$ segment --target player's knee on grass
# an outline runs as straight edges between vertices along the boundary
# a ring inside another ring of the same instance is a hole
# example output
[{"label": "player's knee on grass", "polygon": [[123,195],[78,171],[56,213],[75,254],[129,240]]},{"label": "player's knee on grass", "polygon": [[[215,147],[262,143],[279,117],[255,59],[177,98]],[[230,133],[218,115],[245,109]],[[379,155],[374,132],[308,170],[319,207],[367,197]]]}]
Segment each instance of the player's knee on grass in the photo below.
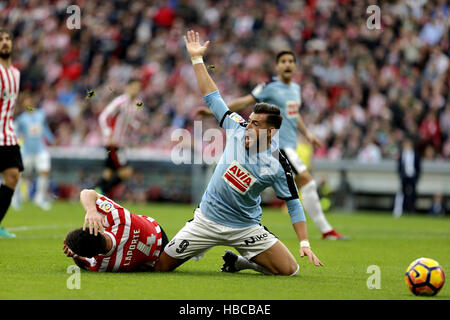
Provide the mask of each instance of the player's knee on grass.
[{"label": "player's knee on grass", "polygon": [[273,275],[286,276],[292,276],[298,274],[299,269],[299,265],[295,262],[293,263],[289,263],[285,265],[273,265],[265,266]]},{"label": "player's knee on grass", "polygon": [[293,269],[290,270],[295,270],[291,273],[287,275],[289,276],[294,276],[298,274],[299,272],[299,266],[296,262],[295,265]]},{"label": "player's knee on grass", "polygon": [[299,267],[295,259],[289,251],[284,246],[281,242],[280,242],[275,245],[279,248],[272,248],[261,254],[251,259],[254,262],[264,267],[269,270],[272,274],[277,275],[281,275],[288,276],[296,274],[298,271]]},{"label": "player's knee on grass", "polygon": [[283,266],[278,268],[276,275],[289,276],[295,275],[298,273],[299,269],[299,265],[295,262],[289,262],[289,263]]}]

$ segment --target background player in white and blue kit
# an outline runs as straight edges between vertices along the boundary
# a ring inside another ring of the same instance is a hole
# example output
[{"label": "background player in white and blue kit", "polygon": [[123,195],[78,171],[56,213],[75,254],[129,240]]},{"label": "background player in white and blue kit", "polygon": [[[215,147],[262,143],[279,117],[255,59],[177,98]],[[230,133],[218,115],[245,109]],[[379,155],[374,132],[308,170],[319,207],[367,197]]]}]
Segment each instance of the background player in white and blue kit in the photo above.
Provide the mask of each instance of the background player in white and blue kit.
[{"label": "background player in white and blue kit", "polygon": [[18,138],[22,140],[21,150],[24,166],[24,173],[17,186],[13,197],[12,204],[16,209],[20,208],[21,200],[20,188],[24,177],[31,178],[34,170],[37,174],[36,191],[35,196],[33,200],[35,204],[44,210],[49,210],[51,206],[47,198],[51,165],[51,158],[47,148],[46,140],[50,145],[53,141],[54,137],[46,121],[46,116],[43,110],[35,109],[31,96],[26,96],[23,100],[23,106],[25,110],[16,120],[15,127]]},{"label": "background player in white and blue kit", "polygon": [[[340,234],[330,225],[325,216],[322,209],[317,191],[317,184],[308,171],[306,166],[299,157],[296,151],[298,139],[298,131],[314,146],[320,146],[321,142],[312,134],[309,131],[305,125],[299,112],[301,104],[301,88],[298,84],[293,82],[292,78],[296,70],[296,59],[294,53],[290,51],[280,51],[276,57],[276,67],[277,76],[273,77],[271,82],[259,85],[249,94],[233,101],[228,105],[231,111],[238,112],[244,109],[248,106],[257,102],[263,102],[275,105],[279,107],[283,118],[283,122],[279,131],[279,147],[281,152],[288,160],[294,172],[296,183],[300,191],[303,204],[307,213],[318,227],[322,234],[322,238],[334,240],[338,239],[343,240],[349,238]],[[197,112],[204,115],[211,115],[210,111],[205,108],[200,108]]]},{"label": "background player in white and blue kit", "polygon": [[300,257],[306,256],[317,266],[323,265],[311,250],[307,236],[306,221],[289,164],[279,152],[272,139],[283,121],[278,107],[264,103],[257,104],[249,118],[248,123],[238,115],[230,111],[221,97],[216,85],[209,75],[202,59],[209,43],[200,44],[199,34],[189,31],[184,39],[193,64],[198,85],[205,101],[222,127],[227,130],[227,143],[223,154],[206,189],[199,207],[195,211],[194,219],[190,221],[180,230],[166,247],[155,267],[156,271],[171,271],[189,259],[201,255],[213,246],[222,245],[234,247],[243,256],[238,256],[229,251],[224,255],[225,263],[222,271],[233,272],[248,268],[267,274],[292,275],[297,274],[299,267],[294,257],[282,242],[260,224],[262,212],[260,205],[261,199],[260,194],[266,187],[273,187],[278,197],[286,202],[294,229],[300,243]]}]

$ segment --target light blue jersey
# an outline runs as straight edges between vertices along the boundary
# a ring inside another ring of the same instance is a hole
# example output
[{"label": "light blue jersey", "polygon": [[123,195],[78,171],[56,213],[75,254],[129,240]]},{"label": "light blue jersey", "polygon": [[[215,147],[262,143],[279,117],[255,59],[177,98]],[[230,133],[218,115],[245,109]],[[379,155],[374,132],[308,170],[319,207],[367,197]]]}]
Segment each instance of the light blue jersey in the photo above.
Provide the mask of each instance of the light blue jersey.
[{"label": "light blue jersey", "polygon": [[283,118],[282,124],[279,130],[279,145],[280,149],[291,148],[296,149],[298,134],[298,124],[299,110],[301,103],[301,89],[299,85],[293,82],[288,85],[280,81],[277,77],[273,77],[272,81],[266,84],[259,85],[253,90],[251,94],[257,101],[272,104],[280,108],[281,114]]},{"label": "light blue jersey", "polygon": [[49,128],[46,122],[45,113],[41,110],[38,109],[31,112],[23,112],[16,120],[15,128],[18,137],[23,137],[24,142],[21,148],[22,155],[25,156],[33,154],[38,154],[46,150],[46,146],[44,142],[44,137],[49,143],[53,142],[54,137]]},{"label": "light blue jersey", "polygon": [[200,203],[200,210],[209,219],[223,225],[235,228],[244,228],[260,223],[262,212],[260,205],[262,191],[268,187],[273,187],[277,196],[287,202],[292,223],[306,220],[298,195],[297,189],[287,160],[279,152],[272,143],[270,150],[250,153],[245,147],[245,128],[247,124],[243,118],[229,110],[218,91],[215,91],[204,96],[205,101],[222,127],[227,130],[227,140],[225,148]]}]

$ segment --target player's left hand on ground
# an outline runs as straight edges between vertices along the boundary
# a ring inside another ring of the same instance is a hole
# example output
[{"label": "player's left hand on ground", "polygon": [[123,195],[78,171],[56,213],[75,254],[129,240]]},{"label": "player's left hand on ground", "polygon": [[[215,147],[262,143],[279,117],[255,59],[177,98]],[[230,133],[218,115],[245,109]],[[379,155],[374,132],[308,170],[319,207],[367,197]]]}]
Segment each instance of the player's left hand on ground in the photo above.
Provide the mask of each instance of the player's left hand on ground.
[{"label": "player's left hand on ground", "polygon": [[316,266],[323,266],[323,264],[312,251],[309,247],[301,247],[300,250],[300,257],[302,258],[306,256],[308,257],[310,263],[315,265]]},{"label": "player's left hand on ground", "polygon": [[89,225],[89,230],[90,234],[95,234],[93,235],[97,236],[98,232],[103,230],[104,222],[103,216],[96,211],[94,212],[90,212],[88,211],[85,216],[85,221],[83,227],[83,232]]},{"label": "player's left hand on ground", "polygon": [[192,58],[203,57],[204,54],[209,44],[209,41],[206,41],[202,46],[200,43],[200,37],[198,32],[193,32],[195,31],[191,30],[187,32],[186,36],[183,37],[186,45],[186,48],[191,57]]}]

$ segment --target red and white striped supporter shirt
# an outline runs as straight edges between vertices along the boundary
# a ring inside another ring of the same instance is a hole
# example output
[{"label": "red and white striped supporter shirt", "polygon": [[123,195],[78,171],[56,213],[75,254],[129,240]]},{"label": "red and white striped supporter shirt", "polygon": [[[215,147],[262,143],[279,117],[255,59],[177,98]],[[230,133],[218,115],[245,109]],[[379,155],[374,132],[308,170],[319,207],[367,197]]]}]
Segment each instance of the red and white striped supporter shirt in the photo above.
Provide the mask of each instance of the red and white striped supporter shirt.
[{"label": "red and white striped supporter shirt", "polygon": [[85,258],[85,262],[89,270],[101,272],[119,272],[136,270],[154,266],[159,257],[162,245],[162,238],[161,229],[157,222],[152,218],[133,214],[107,197],[102,196],[97,199],[96,203],[97,211],[105,216],[106,225],[105,232],[105,236],[110,236],[113,243],[112,249],[106,255],[99,255],[92,258]]},{"label": "red and white striped supporter shirt", "polygon": [[115,146],[120,147],[127,144],[127,132],[130,127],[137,129],[138,127],[138,115],[139,109],[135,102],[126,94],[122,94],[111,101],[101,113],[99,117],[99,123],[103,138],[104,145],[107,145],[111,143]]},{"label": "red and white striped supporter shirt", "polygon": [[0,63],[0,146],[12,146],[18,144],[14,129],[13,117],[14,115],[14,105],[19,93],[20,73],[18,69],[12,66],[6,68]]}]

